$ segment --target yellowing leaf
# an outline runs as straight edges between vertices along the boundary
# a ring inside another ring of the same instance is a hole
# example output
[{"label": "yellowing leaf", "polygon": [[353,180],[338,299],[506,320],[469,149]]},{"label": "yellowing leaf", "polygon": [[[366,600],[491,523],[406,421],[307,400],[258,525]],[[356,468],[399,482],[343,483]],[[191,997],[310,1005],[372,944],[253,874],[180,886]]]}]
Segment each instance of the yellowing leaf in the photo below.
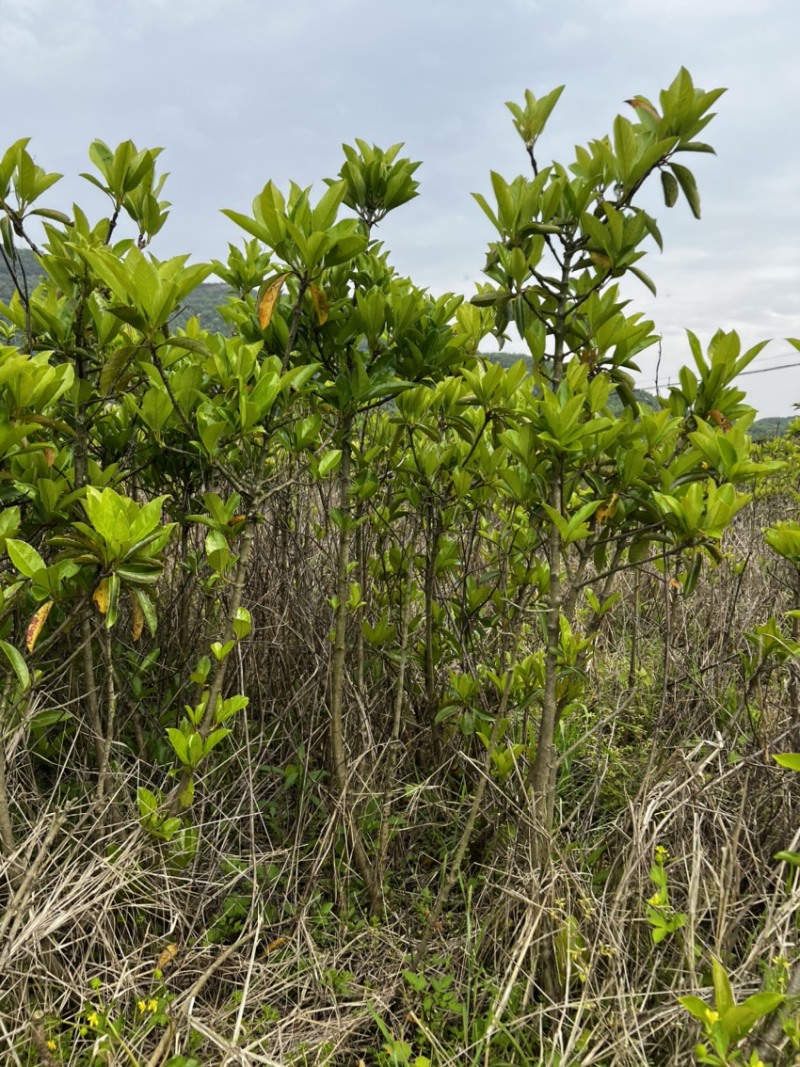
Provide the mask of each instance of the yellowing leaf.
[{"label": "yellowing leaf", "polygon": [[51,447],[47,447],[43,450],[43,454],[48,467],[52,467],[54,464],[56,456],[55,450]]},{"label": "yellowing leaf", "polygon": [[627,103],[637,111],[646,111],[656,122],[660,121],[661,117],[658,112],[648,100],[641,96],[636,96],[625,101]]},{"label": "yellowing leaf", "polygon": [[615,514],[619,493],[613,493],[606,503],[597,509],[595,516],[597,524],[601,525],[609,520]]},{"label": "yellowing leaf", "polygon": [[277,276],[267,285],[259,302],[258,309],[258,318],[261,329],[265,330],[269,325],[282,288],[288,274],[283,274]]},{"label": "yellowing leaf", "polygon": [[143,611],[136,596],[132,594],[131,599],[132,618],[131,635],[134,643],[138,642],[142,634],[145,620]]},{"label": "yellowing leaf", "polygon": [[102,579],[94,591],[92,599],[95,604],[102,615],[106,615],[109,606],[110,596],[110,579],[107,577]]},{"label": "yellowing leaf", "polygon": [[592,262],[598,269],[610,269],[611,265],[611,260],[606,254],[599,252],[591,251],[589,255]]},{"label": "yellowing leaf", "polygon": [[28,626],[26,633],[26,646],[29,652],[32,652],[42,629],[53,606],[53,601],[51,600],[42,605],[34,614]]},{"label": "yellowing leaf", "polygon": [[179,951],[177,944],[173,943],[168,945],[158,956],[156,965],[158,970],[165,970],[173,962]]},{"label": "yellowing leaf", "polygon": [[324,292],[316,286],[310,285],[310,293],[313,306],[316,313],[318,322],[320,326],[325,324],[328,321],[329,307],[327,298]]}]

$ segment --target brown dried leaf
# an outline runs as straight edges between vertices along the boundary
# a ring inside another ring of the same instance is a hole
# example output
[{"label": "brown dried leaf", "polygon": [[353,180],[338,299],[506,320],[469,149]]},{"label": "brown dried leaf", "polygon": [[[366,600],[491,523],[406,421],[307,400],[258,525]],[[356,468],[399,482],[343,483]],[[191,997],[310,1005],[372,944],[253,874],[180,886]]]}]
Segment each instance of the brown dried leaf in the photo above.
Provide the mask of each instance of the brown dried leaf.
[{"label": "brown dried leaf", "polygon": [[173,943],[167,945],[159,955],[156,962],[156,968],[163,971],[173,963],[178,953],[179,949],[177,944]]},{"label": "brown dried leaf", "polygon": [[50,600],[43,604],[33,615],[27,628],[26,635],[26,646],[29,652],[32,652],[44,625],[53,606],[54,601]]},{"label": "brown dried leaf", "polygon": [[708,412],[710,418],[722,429],[724,433],[729,432],[732,427],[731,423],[723,413],[716,409],[713,409]]},{"label": "brown dried leaf", "polygon": [[624,101],[636,110],[641,110],[647,112],[656,122],[660,121],[661,116],[651,103],[641,96],[636,96]]},{"label": "brown dried leaf", "polygon": [[131,593],[132,622],[131,635],[134,643],[138,642],[143,631],[145,619],[142,609],[137,597]]},{"label": "brown dried leaf", "polygon": [[267,956],[289,942],[289,938],[285,936],[281,936],[270,942],[263,950],[262,956]]},{"label": "brown dried leaf", "polygon": [[258,318],[261,329],[265,330],[269,325],[282,288],[285,281],[288,276],[288,272],[275,277],[266,287],[260,299],[258,307]]}]

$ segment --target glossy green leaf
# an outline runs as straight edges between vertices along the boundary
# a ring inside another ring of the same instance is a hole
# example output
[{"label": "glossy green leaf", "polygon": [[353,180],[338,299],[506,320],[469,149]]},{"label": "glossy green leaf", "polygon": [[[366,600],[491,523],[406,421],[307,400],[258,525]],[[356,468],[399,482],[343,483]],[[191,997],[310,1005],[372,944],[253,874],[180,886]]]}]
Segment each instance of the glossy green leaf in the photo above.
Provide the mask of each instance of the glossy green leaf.
[{"label": "glossy green leaf", "polygon": [[773,757],[780,766],[796,771],[800,771],[800,753],[784,753],[782,754],[774,754]]},{"label": "glossy green leaf", "polygon": [[12,668],[23,691],[27,690],[30,686],[30,674],[26,663],[21,653],[15,647],[5,640],[0,640],[0,647],[8,662]]}]

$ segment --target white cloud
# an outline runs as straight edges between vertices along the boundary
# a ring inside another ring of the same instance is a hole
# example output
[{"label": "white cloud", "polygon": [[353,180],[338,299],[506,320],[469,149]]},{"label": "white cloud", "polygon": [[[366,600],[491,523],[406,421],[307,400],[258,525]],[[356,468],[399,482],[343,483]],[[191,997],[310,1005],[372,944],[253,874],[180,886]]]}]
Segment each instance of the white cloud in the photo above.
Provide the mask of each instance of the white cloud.
[{"label": "white cloud", "polygon": [[[91,200],[91,192],[73,175],[87,168],[86,147],[92,138],[163,145],[173,215],[155,250],[164,255],[190,250],[198,257],[220,256],[237,233],[218,211],[223,205],[245,209],[268,178],[309,184],[339,169],[340,143],[360,136],[383,145],[404,139],[408,155],[423,160],[421,199],[401,210],[381,228],[401,270],[433,288],[470,292],[480,273],[491,228],[468,194],[475,189],[490,194],[489,169],[511,176],[529,169],[502,102],[567,84],[542,143],[542,160],[571,158],[574,144],[605,133],[627,97],[641,91],[653,99],[684,64],[700,86],[729,85],[706,135],[720,155],[687,158],[701,185],[704,219],[697,225],[683,203],[668,213],[657,194],[644,201],[661,223],[667,252],[642,262],[660,289],[655,301],[637,284],[628,295],[664,329],[664,365],[686,359],[683,324],[705,333],[734,326],[750,337],[800,335],[800,204],[797,194],[800,148],[794,133],[800,108],[800,70],[795,54],[800,18],[797,0],[675,0],[665,7],[636,0],[575,0],[560,7],[537,0],[486,4],[484,0],[406,0],[402,5],[353,0],[298,0],[290,5],[253,0],[1,0],[4,76],[15,98],[5,123],[7,141],[30,135],[38,162],[68,175],[52,194],[61,206]],[[761,389],[758,375],[746,380]]]},{"label": "white cloud", "polygon": [[604,17],[614,21],[637,21],[644,22],[651,26],[657,23],[672,29],[677,34],[697,33],[699,25],[706,23],[720,24],[740,15],[755,20],[769,17],[770,10],[785,7],[783,0],[761,0],[756,8],[751,0],[670,0],[669,4],[650,4],[637,0],[609,0],[603,6]]}]

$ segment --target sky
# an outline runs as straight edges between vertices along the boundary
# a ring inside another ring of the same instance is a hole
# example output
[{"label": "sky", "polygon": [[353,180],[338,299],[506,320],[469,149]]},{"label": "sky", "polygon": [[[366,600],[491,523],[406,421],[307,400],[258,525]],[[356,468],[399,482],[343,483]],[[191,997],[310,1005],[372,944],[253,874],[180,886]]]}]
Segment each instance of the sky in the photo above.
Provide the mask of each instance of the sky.
[{"label": "sky", "polygon": [[[783,339],[800,336],[800,62],[800,4],[795,0],[573,0],[402,0],[53,0],[0,0],[3,39],[4,147],[23,135],[39,165],[65,174],[48,203],[67,209],[74,199],[95,215],[103,211],[100,195],[77,176],[90,168],[87,147],[97,137],[112,146],[131,137],[140,148],[163,146],[162,167],[171,173],[164,194],[173,204],[170,220],[151,248],[160,258],[190,251],[195,261],[221,257],[244,236],[219,210],[226,207],[248,212],[253,198],[270,178],[284,190],[292,179],[305,187],[337,174],[342,161],[341,144],[359,137],[384,147],[402,140],[405,154],[419,161],[420,196],[385,219],[380,232],[399,271],[435,292],[474,293],[492,230],[470,193],[490,194],[491,169],[509,179],[527,171],[527,157],[503,103],[522,100],[526,87],[539,96],[560,84],[567,86],[537,149],[541,163],[572,161],[575,145],[607,134],[627,98],[640,93],[655,101],[683,64],[701,88],[727,87],[705,136],[718,155],[683,157],[697,175],[704,217],[696,222],[683,199],[670,211],[654,195],[645,202],[658,218],[666,246],[662,255],[655,246],[641,264],[658,286],[655,300],[638,282],[625,287],[633,309],[646,312],[662,335],[661,388],[691,356],[683,332],[689,327],[706,343],[717,328],[737,330],[745,347],[772,338],[740,383],[762,416],[788,415],[800,400],[800,365],[800,355]],[[641,385],[655,386],[657,351],[651,348],[641,359]]]}]

